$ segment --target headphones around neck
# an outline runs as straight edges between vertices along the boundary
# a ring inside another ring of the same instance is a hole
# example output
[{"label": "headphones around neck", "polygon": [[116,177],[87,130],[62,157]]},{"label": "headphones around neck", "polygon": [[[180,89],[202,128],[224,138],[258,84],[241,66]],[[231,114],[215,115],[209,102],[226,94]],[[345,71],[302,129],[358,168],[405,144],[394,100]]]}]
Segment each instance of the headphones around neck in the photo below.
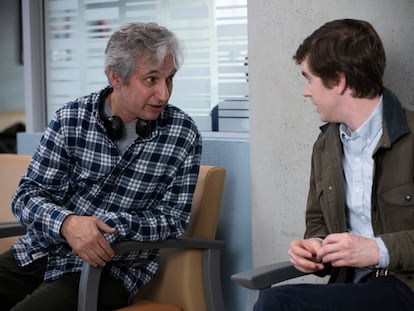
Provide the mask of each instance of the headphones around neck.
[{"label": "headphones around neck", "polygon": [[[98,111],[100,119],[101,119],[109,137],[113,140],[118,140],[121,138],[124,131],[124,125],[122,119],[118,116],[115,115],[108,117],[104,115],[105,100],[107,97],[113,90],[111,87],[107,87],[101,92],[98,104]],[[155,121],[151,120],[138,120],[136,123],[136,134],[144,138],[148,137],[152,132],[155,126]]]}]

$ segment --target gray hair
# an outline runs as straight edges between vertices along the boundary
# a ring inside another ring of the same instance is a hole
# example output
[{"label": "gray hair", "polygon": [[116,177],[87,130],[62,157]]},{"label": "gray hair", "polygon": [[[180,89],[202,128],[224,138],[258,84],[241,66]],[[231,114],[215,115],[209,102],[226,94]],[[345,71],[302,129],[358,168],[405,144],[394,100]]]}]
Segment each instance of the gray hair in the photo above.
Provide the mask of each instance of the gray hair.
[{"label": "gray hair", "polygon": [[172,55],[176,70],[181,66],[183,59],[182,47],[176,36],[169,30],[155,23],[143,23],[137,22],[135,23],[128,23],[124,25],[118,30],[112,34],[107,44],[105,52],[105,73],[108,78],[109,67],[121,78],[123,84],[127,84],[131,76],[135,71],[137,67],[137,58],[148,54],[155,65],[161,65],[167,55]]}]

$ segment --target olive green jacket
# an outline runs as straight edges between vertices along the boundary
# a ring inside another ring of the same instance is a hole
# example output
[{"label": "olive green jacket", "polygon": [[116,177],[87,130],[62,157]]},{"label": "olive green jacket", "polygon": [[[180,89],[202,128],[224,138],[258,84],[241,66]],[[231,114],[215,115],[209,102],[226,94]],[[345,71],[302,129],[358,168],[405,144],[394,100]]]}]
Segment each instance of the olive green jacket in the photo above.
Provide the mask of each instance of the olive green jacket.
[{"label": "olive green jacket", "polygon": [[[406,110],[402,107],[398,99],[391,91],[383,89],[383,133],[373,154],[374,164],[371,213],[374,235],[382,238],[389,252],[390,260],[389,269],[414,290],[414,112]],[[310,182],[306,214],[306,227],[305,238],[316,237],[324,237],[330,233],[347,232],[346,210],[342,161],[342,146],[339,134],[339,124],[330,123],[321,127],[322,131],[314,144],[312,158]],[[331,272],[335,282],[347,281],[345,275],[349,276],[352,269],[336,268]]]}]

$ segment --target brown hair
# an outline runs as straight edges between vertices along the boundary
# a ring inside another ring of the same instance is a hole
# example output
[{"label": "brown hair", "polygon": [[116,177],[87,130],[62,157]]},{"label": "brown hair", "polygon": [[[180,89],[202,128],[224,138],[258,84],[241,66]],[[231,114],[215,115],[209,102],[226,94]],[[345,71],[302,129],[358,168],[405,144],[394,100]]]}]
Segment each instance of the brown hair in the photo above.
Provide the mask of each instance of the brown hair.
[{"label": "brown hair", "polygon": [[326,87],[331,87],[337,84],[338,80],[338,74],[342,73],[346,76],[347,85],[352,91],[353,97],[366,98],[371,98],[381,93],[383,84],[382,80],[386,64],[386,57],[382,42],[378,34],[370,23],[360,20],[345,19],[331,21],[325,24],[308,36],[298,48],[293,58],[297,64],[301,64],[305,58],[312,73],[321,78]]}]

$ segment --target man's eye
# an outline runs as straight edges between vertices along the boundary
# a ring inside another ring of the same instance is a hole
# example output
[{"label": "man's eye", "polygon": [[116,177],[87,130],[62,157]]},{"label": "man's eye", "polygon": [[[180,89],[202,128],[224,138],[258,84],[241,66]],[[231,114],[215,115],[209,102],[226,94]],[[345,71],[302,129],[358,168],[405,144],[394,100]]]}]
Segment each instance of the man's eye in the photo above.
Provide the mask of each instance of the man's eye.
[{"label": "man's eye", "polygon": [[147,80],[146,81],[149,83],[154,83],[156,79],[153,77],[149,77],[145,79]]}]

